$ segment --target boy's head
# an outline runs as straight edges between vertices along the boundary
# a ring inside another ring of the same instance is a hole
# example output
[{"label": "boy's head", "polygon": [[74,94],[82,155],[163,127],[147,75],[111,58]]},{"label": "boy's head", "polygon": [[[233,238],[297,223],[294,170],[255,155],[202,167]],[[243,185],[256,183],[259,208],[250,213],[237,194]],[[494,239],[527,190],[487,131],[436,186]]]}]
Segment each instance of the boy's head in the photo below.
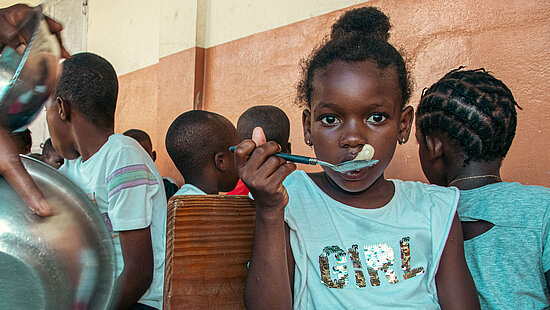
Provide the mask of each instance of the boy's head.
[{"label": "boy's head", "polygon": [[128,136],[136,140],[141,145],[154,161],[156,161],[156,153],[153,149],[152,146],[152,142],[149,135],[144,131],[137,129],[129,129],[123,133],[123,135]]},{"label": "boy's head", "polygon": [[291,153],[291,146],[289,142],[290,128],[290,122],[284,111],[277,107],[268,105],[260,105],[249,108],[238,118],[237,128],[240,141],[251,138],[254,127],[262,127],[267,141],[275,141],[282,147],[282,152],[287,153]]},{"label": "boy's head", "polygon": [[228,119],[218,114],[200,110],[193,110],[182,114],[174,120],[167,132],[165,144],[169,155],[187,183],[192,184],[209,194],[216,194],[221,191],[226,192],[232,190],[236,185],[238,178],[234,164],[234,156],[229,150],[230,146],[238,144],[238,136],[236,128]]},{"label": "boy's head", "polygon": [[54,149],[50,138],[49,138],[43,143],[42,150],[42,158],[44,162],[56,169],[59,169],[64,162],[64,158],[59,155]]},{"label": "boy's head", "polygon": [[29,129],[25,129],[24,131],[18,132],[12,132],[10,135],[16,147],[18,154],[22,154],[25,155],[31,153],[32,142],[32,138],[31,133]]},{"label": "boy's head", "polygon": [[74,152],[74,137],[67,133],[80,126],[85,122],[106,131],[114,131],[114,119],[118,90],[118,82],[116,72],[110,63],[100,56],[90,53],[78,53],[63,62],[61,74],[57,84],[53,99],[47,106],[47,120],[54,147],[59,154],[66,158],[72,159],[79,157]]}]

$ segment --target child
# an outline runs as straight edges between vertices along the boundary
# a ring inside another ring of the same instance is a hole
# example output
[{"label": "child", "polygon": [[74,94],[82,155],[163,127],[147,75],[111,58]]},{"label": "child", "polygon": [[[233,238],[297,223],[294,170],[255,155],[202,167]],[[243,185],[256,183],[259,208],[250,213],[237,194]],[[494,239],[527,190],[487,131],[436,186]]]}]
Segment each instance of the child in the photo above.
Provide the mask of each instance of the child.
[{"label": "child", "polygon": [[14,132],[10,133],[10,135],[16,147],[18,153],[21,154],[25,155],[31,153],[32,141],[32,137],[30,129],[26,129],[22,131]]},{"label": "child", "polygon": [[229,151],[230,147],[238,143],[238,136],[234,125],[226,118],[218,114],[200,110],[192,110],[184,113],[177,117],[170,126],[166,135],[166,148],[170,157],[184,178],[186,182],[175,195],[194,195],[217,194],[228,191],[234,188],[238,179],[235,169],[233,154]]},{"label": "child", "polygon": [[50,138],[49,138],[43,143],[42,150],[42,158],[44,162],[56,169],[59,169],[64,162],[64,160],[54,149]]},{"label": "child", "polygon": [[335,164],[354,159],[366,143],[374,146],[377,165],[340,174],[326,167],[323,172],[308,174],[295,170],[295,165],[271,155],[282,150],[274,141],[259,145],[263,140],[259,129],[253,136],[255,141],[245,140],[235,149],[236,165],[243,182],[247,185],[256,201],[257,209],[253,251],[244,299],[249,309],[265,308],[326,309],[363,308],[386,309],[474,309],[479,308],[475,288],[464,259],[461,227],[455,214],[459,195],[457,190],[419,183],[384,179],[384,172],[394,153],[397,141],[401,144],[407,142],[413,117],[413,108],[405,106],[410,94],[405,63],[397,50],[387,42],[390,25],[386,16],[377,9],[365,7],[349,11],[333,26],[331,38],[314,51],[305,65],[303,79],[299,86],[299,97],[306,107],[303,113],[305,143],[313,146],[317,158]]},{"label": "child", "polygon": [[[289,142],[290,128],[290,122],[285,112],[276,106],[264,105],[260,105],[249,108],[239,118],[237,124],[237,129],[239,136],[239,141],[243,141],[251,137],[255,127],[259,127],[263,128],[267,140],[277,142],[281,147],[283,153],[291,153],[291,143]],[[248,195],[249,191],[240,178],[235,189],[227,193],[227,195]]]},{"label": "child", "polygon": [[78,53],[63,62],[60,76],[53,100],[46,105],[46,116],[52,143],[56,151],[67,160],[59,170],[81,188],[97,206],[104,217],[112,235],[117,263],[118,289],[119,297],[117,309],[125,309],[135,307],[142,309],[161,309],[162,305],[164,270],[166,219],[166,200],[160,176],[152,160],[138,143],[134,139],[118,134],[114,134],[114,120],[118,87],[116,72],[108,61],[92,53]]},{"label": "child", "polygon": [[[123,135],[131,137],[137,141],[144,149],[150,156],[154,163],[156,160],[156,152],[153,150],[150,136],[144,131],[137,129],[129,129],[123,133]],[[167,200],[174,195],[178,191],[178,187],[174,180],[166,177],[162,178],[166,196]]]},{"label": "child", "polygon": [[529,186],[516,183],[501,182],[500,166],[511,145],[516,129],[516,102],[511,92],[505,84],[482,69],[466,70],[457,69],[450,72],[424,92],[417,111],[417,137],[422,168],[429,181],[438,185],[458,187],[461,191],[458,211],[462,224],[466,259],[476,285],[482,309],[541,309],[550,307],[548,291],[550,274],[550,189],[539,186]]}]

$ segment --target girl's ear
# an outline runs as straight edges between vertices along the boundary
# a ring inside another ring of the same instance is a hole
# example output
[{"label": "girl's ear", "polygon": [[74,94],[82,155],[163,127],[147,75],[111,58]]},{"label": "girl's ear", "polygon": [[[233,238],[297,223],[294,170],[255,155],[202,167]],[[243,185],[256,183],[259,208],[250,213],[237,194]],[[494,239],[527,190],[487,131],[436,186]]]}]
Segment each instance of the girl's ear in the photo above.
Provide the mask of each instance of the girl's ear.
[{"label": "girl's ear", "polygon": [[407,142],[409,138],[411,129],[412,127],[412,122],[414,118],[414,110],[411,106],[407,106],[402,110],[400,122],[399,127],[398,141],[401,145]]},{"label": "girl's ear", "polygon": [[65,121],[69,121],[70,119],[70,105],[64,100],[60,97],[57,97],[56,99],[56,103],[58,110],[58,114],[61,120]]},{"label": "girl's ear", "polygon": [[444,153],[442,141],[438,138],[433,136],[425,136],[425,141],[429,156],[433,163],[434,162],[443,159],[443,153]]},{"label": "girl's ear", "polygon": [[304,109],[302,116],[302,122],[304,135],[304,139],[305,143],[309,146],[312,146],[311,127],[311,113],[309,109]]}]

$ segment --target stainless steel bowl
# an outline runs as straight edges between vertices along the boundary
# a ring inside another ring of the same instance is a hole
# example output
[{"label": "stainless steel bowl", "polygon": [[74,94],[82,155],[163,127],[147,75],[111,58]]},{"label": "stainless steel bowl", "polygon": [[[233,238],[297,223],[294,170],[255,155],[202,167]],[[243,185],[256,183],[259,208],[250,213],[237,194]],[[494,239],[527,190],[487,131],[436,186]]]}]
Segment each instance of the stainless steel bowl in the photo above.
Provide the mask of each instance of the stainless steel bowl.
[{"label": "stainless steel bowl", "polygon": [[45,218],[41,218],[31,213],[24,203],[15,193],[4,179],[0,177],[0,309],[108,309],[114,297],[115,281],[115,256],[110,234],[101,215],[88,197],[75,185],[54,169],[39,161],[28,157],[22,157],[23,163],[47,199],[54,207],[55,216]]},{"label": "stainless steel bowl", "polygon": [[0,60],[0,124],[11,131],[25,127],[34,120],[54,91],[60,55],[59,43],[51,33],[43,17],[41,7],[39,6],[32,10],[18,28],[28,44],[23,54],[18,54],[12,47],[6,47],[1,51]]}]

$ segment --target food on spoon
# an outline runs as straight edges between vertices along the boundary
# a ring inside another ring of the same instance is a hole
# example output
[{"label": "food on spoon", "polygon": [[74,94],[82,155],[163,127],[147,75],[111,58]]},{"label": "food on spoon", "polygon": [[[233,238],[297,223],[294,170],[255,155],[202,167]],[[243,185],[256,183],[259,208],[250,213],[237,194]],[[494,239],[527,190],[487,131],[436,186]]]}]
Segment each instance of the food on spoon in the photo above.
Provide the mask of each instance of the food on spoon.
[{"label": "food on spoon", "polygon": [[365,144],[362,149],[353,160],[367,160],[367,161],[372,159],[374,155],[374,148],[369,144]]}]

